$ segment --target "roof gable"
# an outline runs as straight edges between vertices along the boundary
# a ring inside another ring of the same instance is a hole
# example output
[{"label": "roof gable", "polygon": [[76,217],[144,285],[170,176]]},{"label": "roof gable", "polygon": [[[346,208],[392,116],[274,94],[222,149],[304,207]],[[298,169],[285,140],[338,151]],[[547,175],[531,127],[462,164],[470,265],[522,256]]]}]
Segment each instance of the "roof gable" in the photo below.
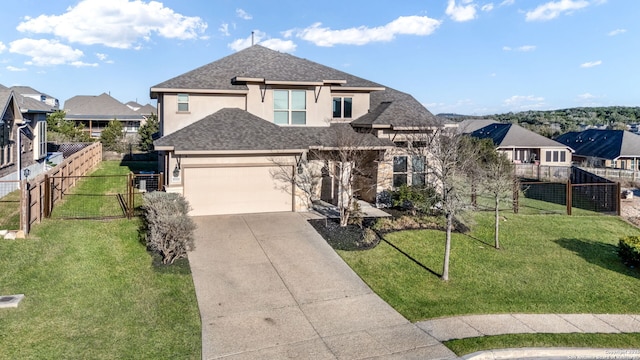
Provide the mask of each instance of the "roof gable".
[{"label": "roof gable", "polygon": [[63,107],[67,118],[80,118],[89,117],[109,119],[140,119],[142,116],[106,93],[96,96],[78,95],[66,100]]},{"label": "roof gable", "polygon": [[223,90],[244,90],[248,88],[241,82],[232,82],[236,78],[247,78],[264,79],[270,81],[319,82],[327,80],[346,80],[345,86],[352,87],[381,87],[381,85],[317,63],[288,54],[272,50],[259,45],[255,45],[156,85],[151,88],[151,97],[154,98],[159,89],[200,89]]},{"label": "roof gable", "polygon": [[558,137],[557,140],[574,148],[577,155],[614,160],[620,157],[640,157],[640,136],[624,130],[611,130],[590,129],[580,132],[569,132]]},{"label": "roof gable", "polygon": [[501,123],[490,120],[471,120],[462,122],[460,126],[462,131],[469,134],[474,137],[481,139],[491,139],[497,147],[568,147],[564,144],[553,140],[526,129],[516,124],[506,123]]},{"label": "roof gable", "polygon": [[370,102],[371,108],[370,112],[355,120],[351,124],[355,127],[392,128],[397,130],[404,129],[427,128],[442,126],[442,120],[435,116],[412,96],[391,88],[386,88],[385,90],[372,92]]}]

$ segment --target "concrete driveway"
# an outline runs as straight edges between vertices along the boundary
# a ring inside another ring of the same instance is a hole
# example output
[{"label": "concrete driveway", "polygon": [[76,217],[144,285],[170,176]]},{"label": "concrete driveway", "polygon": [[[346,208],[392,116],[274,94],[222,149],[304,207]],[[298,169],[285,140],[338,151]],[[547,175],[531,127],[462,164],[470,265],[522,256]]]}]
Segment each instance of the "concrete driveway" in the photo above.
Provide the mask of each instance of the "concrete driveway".
[{"label": "concrete driveway", "polygon": [[202,321],[203,359],[210,359],[456,359],[455,355],[435,339],[404,318],[375,294],[342,260],[307,222],[308,214],[294,213],[273,213],[267,214],[197,217],[196,248],[189,256]]}]

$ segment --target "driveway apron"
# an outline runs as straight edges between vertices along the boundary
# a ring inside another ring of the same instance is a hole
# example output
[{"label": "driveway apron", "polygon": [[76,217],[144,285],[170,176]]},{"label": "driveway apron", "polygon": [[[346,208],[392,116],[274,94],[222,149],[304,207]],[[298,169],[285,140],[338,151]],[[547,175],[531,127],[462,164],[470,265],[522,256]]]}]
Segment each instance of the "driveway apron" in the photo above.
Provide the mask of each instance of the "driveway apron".
[{"label": "driveway apron", "polygon": [[202,343],[203,359],[367,359],[456,359],[455,355],[437,340],[404,318],[374,293],[342,260],[326,242],[308,223],[304,213],[270,213],[261,214],[197,217],[193,218],[197,224],[195,250],[188,254],[202,320]]}]

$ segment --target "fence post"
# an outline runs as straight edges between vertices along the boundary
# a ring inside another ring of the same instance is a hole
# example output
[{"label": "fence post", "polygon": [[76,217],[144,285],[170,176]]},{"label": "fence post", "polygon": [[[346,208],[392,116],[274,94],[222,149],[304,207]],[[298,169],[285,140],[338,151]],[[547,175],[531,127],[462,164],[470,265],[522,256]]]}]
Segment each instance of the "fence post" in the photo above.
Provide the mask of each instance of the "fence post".
[{"label": "fence post", "polygon": [[160,172],[158,178],[158,186],[157,190],[160,191],[164,190],[163,189],[164,183],[164,173],[162,172]]},{"label": "fence post", "polygon": [[29,183],[25,180],[21,180],[21,198],[20,221],[20,228],[25,234],[25,235],[29,233],[30,213],[29,208],[30,210],[29,191]]},{"label": "fence post", "polygon": [[567,215],[572,215],[572,187],[571,180],[568,180],[567,183],[567,188],[566,192],[567,196],[566,202],[567,206]]},{"label": "fence post", "polygon": [[516,215],[519,211],[519,193],[520,189],[519,187],[519,183],[516,179],[513,183],[513,211]]},{"label": "fence post", "polygon": [[50,179],[48,174],[45,174],[43,183],[44,185],[44,193],[43,216],[44,218],[48,218],[50,217],[51,205],[51,188]]},{"label": "fence post", "polygon": [[620,182],[617,182],[616,191],[616,210],[617,216],[620,216],[621,214],[621,186]]}]

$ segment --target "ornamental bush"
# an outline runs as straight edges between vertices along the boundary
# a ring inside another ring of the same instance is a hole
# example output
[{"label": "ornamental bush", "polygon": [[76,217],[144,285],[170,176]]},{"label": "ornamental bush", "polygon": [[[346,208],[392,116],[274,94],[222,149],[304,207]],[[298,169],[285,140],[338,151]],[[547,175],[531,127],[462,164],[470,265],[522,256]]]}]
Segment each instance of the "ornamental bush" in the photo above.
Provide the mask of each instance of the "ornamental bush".
[{"label": "ornamental bush", "polygon": [[618,249],[618,254],[621,258],[624,263],[631,266],[640,266],[640,237],[636,236],[627,236],[619,240]]},{"label": "ornamental bush", "polygon": [[147,249],[161,254],[163,264],[171,264],[177,259],[186,257],[187,251],[194,249],[194,238],[193,233],[196,227],[192,219],[187,215],[190,209],[188,202],[184,197],[178,194],[161,192],[156,192],[144,193],[143,200],[144,221],[143,230]]}]

